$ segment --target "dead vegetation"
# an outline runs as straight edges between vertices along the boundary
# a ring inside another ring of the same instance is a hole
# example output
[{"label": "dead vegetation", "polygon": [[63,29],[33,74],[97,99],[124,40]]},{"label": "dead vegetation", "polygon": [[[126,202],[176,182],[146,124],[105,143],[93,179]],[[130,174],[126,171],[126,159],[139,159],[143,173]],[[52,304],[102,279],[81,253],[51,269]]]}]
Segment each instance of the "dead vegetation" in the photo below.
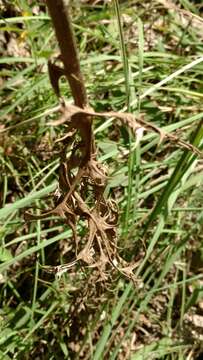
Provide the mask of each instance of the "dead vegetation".
[{"label": "dead vegetation", "polygon": [[[47,2],[54,25],[61,52],[58,58],[62,60],[64,68],[59,67],[55,61],[49,61],[49,76],[54,91],[61,103],[61,111],[62,115],[59,119],[49,124],[56,127],[64,123],[68,125],[67,132],[62,139],[56,140],[64,143],[60,161],[58,189],[54,197],[55,206],[40,215],[33,215],[27,211],[25,215],[26,220],[36,220],[43,219],[52,214],[58,215],[72,230],[75,247],[75,259],[69,263],[53,267],[46,267],[45,269],[59,274],[69,269],[80,260],[92,268],[97,268],[100,280],[105,280],[109,265],[136,282],[133,271],[137,266],[137,262],[128,264],[119,255],[117,247],[117,230],[118,212],[116,204],[112,199],[106,199],[104,195],[108,177],[106,167],[97,161],[97,154],[92,127],[92,120],[96,117],[112,117],[120,120],[122,124],[131,129],[140,142],[144,130],[160,134],[160,142],[166,139],[181,147],[193,152],[199,156],[203,155],[196,147],[180,139],[176,136],[165,132],[154,125],[145,121],[143,115],[137,119],[130,113],[113,112],[113,111],[100,113],[96,112],[88,106],[84,80],[80,71],[79,59],[69,13],[64,1],[59,1],[56,8],[53,0]],[[60,77],[66,75],[75,101],[75,105],[66,104],[60,95],[59,83]],[[77,234],[77,225],[82,220],[86,225],[87,230],[85,239],[80,239]],[[60,17],[63,12],[63,18]]]}]

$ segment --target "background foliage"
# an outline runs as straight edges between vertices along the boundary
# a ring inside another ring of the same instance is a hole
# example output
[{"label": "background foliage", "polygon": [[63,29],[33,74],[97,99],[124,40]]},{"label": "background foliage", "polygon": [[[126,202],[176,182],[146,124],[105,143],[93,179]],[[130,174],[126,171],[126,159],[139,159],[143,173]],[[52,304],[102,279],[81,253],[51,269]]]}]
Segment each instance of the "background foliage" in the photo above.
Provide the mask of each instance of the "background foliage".
[{"label": "background foliage", "polygon": [[[47,208],[46,196],[56,189],[60,144],[55,141],[64,135],[65,126],[53,128],[46,124],[57,117],[57,100],[50,85],[47,72],[47,59],[58,52],[53,30],[44,1],[1,1],[0,64],[1,79],[0,90],[2,98],[0,134],[1,182],[0,199],[1,204],[0,215],[0,285],[0,358],[5,359],[143,359],[200,359],[202,348],[203,314],[202,285],[203,251],[202,240],[203,210],[202,205],[203,195],[203,163],[201,158],[166,141],[157,146],[159,140],[156,134],[145,134],[139,145],[125,128],[114,123],[113,119],[97,120],[95,124],[95,133],[100,159],[109,169],[109,179],[106,195],[116,199],[119,209],[119,252],[126,260],[137,261],[136,275],[137,281],[135,285],[115,272],[109,273],[107,282],[98,281],[98,274],[85,267],[79,266],[57,278],[41,270],[40,265],[57,265],[69,261],[74,253],[70,229],[59,219],[51,217],[43,221],[25,222],[23,215],[25,207]],[[202,104],[203,76],[203,27],[201,2],[184,0],[176,1],[151,1],[145,4],[138,1],[101,1],[71,1],[74,29],[77,37],[82,69],[85,79],[91,106],[97,111],[128,111],[135,114],[144,113],[145,120],[152,122],[166,131],[175,133],[181,138],[203,149]],[[66,82],[61,81],[63,94],[67,99],[71,98]],[[79,236],[84,237],[84,230],[81,224]]]}]

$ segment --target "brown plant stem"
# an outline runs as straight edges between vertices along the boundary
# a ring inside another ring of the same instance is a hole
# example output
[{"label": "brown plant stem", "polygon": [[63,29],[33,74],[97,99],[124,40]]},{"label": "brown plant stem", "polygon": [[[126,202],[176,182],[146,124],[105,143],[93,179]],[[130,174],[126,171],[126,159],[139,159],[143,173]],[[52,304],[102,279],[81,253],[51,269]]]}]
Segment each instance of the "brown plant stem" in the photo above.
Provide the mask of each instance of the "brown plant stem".
[{"label": "brown plant stem", "polygon": [[[69,13],[69,7],[68,5],[69,1],[65,0],[46,0],[50,15],[52,20],[59,46],[61,54],[61,59],[63,63],[64,67],[64,72],[67,79],[69,83],[74,100],[75,105],[83,109],[88,106],[87,94],[83,78],[80,67],[78,51],[77,50],[75,36],[73,30]],[[83,116],[77,114],[75,121],[80,124],[79,128],[82,140],[85,148],[85,152],[82,160],[82,164],[85,165],[89,161],[91,157],[91,153],[95,151],[94,140],[92,130],[92,119],[90,116],[83,114]]]},{"label": "brown plant stem", "polygon": [[54,27],[59,46],[61,53],[61,58],[63,62],[64,66],[65,74],[70,85],[73,97],[76,105],[83,108],[87,105],[87,97],[83,79],[82,74],[80,68],[78,52],[77,51],[75,38],[72,26],[68,8],[67,1],[63,0],[47,0],[47,4]]}]

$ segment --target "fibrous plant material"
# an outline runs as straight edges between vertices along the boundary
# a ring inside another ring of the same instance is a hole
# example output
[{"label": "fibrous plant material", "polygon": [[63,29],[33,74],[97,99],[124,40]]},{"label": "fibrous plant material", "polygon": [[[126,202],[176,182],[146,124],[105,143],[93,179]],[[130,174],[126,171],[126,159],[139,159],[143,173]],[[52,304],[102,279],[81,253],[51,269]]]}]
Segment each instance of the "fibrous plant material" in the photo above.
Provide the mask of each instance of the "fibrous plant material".
[{"label": "fibrous plant material", "polygon": [[[109,112],[98,113],[91,109],[88,104],[84,81],[80,69],[79,61],[67,3],[65,0],[46,0],[54,26],[61,54],[59,57],[65,68],[60,68],[55,61],[49,61],[49,73],[52,86],[61,103],[61,109],[62,117],[50,124],[55,126],[66,123],[68,127],[67,134],[60,140],[63,144],[63,149],[61,153],[59,173],[59,184],[58,191],[54,198],[55,206],[51,209],[41,214],[36,216],[26,211],[26,219],[42,219],[51,214],[55,214],[61,217],[71,227],[75,245],[75,259],[70,263],[55,267],[48,267],[47,270],[60,273],[75,265],[79,261],[85,262],[89,267],[98,269],[100,279],[105,279],[109,266],[115,268],[124,275],[134,280],[133,271],[137,264],[129,264],[120,258],[117,249],[117,227],[118,213],[116,204],[110,199],[105,198],[104,193],[107,182],[107,172],[105,166],[97,161],[97,154],[92,127],[93,117],[113,117],[119,119],[122,123],[130,128],[137,134],[145,130],[159,133],[161,141],[165,138],[199,155],[203,155],[196,147],[179,139],[174,135],[166,133],[154,125],[145,121],[142,116],[137,119],[131,113]],[[59,80],[62,75],[66,76],[70,86],[74,101],[74,105],[66,104],[64,100],[60,97]],[[78,222],[82,220],[87,225],[87,232],[84,239],[79,238],[77,231]]]}]

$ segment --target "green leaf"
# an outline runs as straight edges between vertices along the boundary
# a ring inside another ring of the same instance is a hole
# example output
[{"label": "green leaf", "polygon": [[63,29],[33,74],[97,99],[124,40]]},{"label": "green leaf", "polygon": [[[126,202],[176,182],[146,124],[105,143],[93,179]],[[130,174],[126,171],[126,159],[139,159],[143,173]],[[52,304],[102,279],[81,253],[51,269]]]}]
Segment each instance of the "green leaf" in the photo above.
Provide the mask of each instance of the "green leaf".
[{"label": "green leaf", "polygon": [[2,247],[0,247],[0,262],[3,262],[8,261],[13,259],[13,256],[12,256],[10,251],[9,250]]}]

